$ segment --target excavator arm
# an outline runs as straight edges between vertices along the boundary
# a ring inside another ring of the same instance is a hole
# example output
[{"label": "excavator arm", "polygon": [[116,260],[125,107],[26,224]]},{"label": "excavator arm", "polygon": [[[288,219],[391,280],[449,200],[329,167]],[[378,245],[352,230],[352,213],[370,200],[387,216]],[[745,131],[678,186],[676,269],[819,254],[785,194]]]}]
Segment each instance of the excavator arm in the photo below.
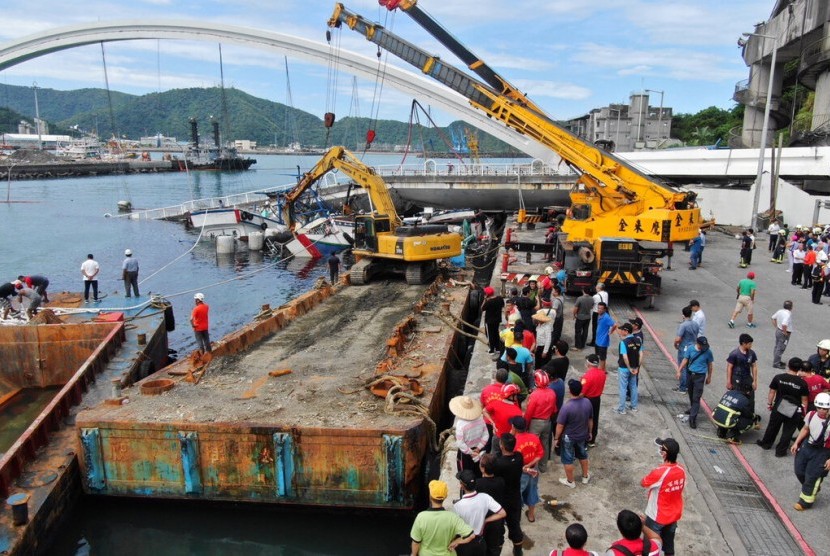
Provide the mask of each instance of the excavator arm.
[{"label": "excavator arm", "polygon": [[338,170],[351,179],[360,187],[366,190],[371,206],[372,211],[389,216],[393,230],[401,225],[401,220],[397,213],[387,185],[375,172],[372,168],[366,165],[354,154],[342,146],[336,146],[329,149],[310,171],[304,174],[295,187],[285,195],[282,211],[283,221],[289,228],[293,229],[296,223],[293,215],[294,204],[302,195],[306,191],[321,179],[329,171]]},{"label": "excavator arm", "polygon": [[580,175],[577,189],[572,195],[572,204],[577,208],[566,221],[563,228],[571,240],[593,240],[602,236],[624,236],[631,239],[665,242],[690,240],[698,235],[700,213],[694,202],[695,194],[655,180],[621,159],[580,139],[558,125],[534,103],[465,47],[429,16],[417,7],[415,0],[381,0],[390,9],[401,8],[464,62],[482,79],[477,79],[359,15],[338,3],[328,23],[331,28],[345,25],[468,99],[471,105],[515,130],[550,148]]}]

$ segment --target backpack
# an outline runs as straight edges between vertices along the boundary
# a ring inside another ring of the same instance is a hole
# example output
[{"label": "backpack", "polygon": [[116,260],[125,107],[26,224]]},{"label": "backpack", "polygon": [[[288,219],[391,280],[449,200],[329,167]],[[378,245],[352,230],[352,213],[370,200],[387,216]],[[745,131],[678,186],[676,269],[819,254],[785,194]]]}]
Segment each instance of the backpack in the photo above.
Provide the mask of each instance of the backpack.
[{"label": "backpack", "polygon": [[[647,556],[651,553],[651,549],[653,545],[651,541],[644,537],[642,540],[643,543],[641,555],[643,556]],[[624,546],[618,544],[614,544],[609,548],[616,550],[625,556],[637,556]]]}]

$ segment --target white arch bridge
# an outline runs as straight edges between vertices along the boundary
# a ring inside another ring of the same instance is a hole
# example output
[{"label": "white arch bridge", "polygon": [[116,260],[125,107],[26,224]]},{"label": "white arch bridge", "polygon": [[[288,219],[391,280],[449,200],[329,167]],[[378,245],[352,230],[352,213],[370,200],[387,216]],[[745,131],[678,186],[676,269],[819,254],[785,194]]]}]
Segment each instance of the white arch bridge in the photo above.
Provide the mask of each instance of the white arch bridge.
[{"label": "white arch bridge", "polygon": [[[285,34],[256,29],[204,22],[141,19],[92,22],[58,28],[25,37],[0,46],[0,70],[55,52],[80,46],[105,42],[151,39],[192,40],[230,43],[292,56],[325,66],[329,64],[331,53],[327,44]],[[500,139],[533,157],[551,164],[558,163],[558,157],[548,149],[493,120],[471,107],[465,98],[422,75],[390,65],[385,70],[385,81],[395,88],[424,102],[441,109]],[[338,53],[339,69],[372,80],[376,78],[378,61],[351,51],[342,50]]]}]

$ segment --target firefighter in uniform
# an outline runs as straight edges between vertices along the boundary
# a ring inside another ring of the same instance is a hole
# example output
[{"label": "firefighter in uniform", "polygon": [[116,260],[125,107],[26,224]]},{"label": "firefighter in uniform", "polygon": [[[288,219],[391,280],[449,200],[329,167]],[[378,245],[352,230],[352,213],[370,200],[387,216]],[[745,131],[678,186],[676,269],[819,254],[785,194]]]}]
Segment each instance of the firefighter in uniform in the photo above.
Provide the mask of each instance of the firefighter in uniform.
[{"label": "firefighter in uniform", "polygon": [[740,435],[753,427],[755,423],[760,421],[760,417],[753,414],[748,396],[737,390],[730,390],[724,394],[713,413],[713,419],[718,428],[717,437],[727,439],[730,443],[741,444]]},{"label": "firefighter in uniform", "polygon": [[791,451],[795,456],[795,474],[802,486],[798,502],[794,503],[794,510],[801,511],[810,508],[814,503],[823,479],[830,469],[830,435],[827,427],[830,422],[830,394],[823,392],[817,395],[814,401],[816,410],[809,412],[805,418],[805,423],[797,437]]}]

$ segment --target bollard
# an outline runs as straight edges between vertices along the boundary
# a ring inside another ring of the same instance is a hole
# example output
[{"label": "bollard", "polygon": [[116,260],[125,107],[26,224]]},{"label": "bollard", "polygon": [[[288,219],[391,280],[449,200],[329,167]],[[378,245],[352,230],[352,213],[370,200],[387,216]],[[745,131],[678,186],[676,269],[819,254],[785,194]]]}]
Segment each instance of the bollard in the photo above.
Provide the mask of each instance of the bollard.
[{"label": "bollard", "polygon": [[505,252],[503,255],[501,268],[501,272],[505,273],[508,271],[509,253]]},{"label": "bollard", "polygon": [[115,378],[111,380],[112,386],[112,398],[117,399],[121,397],[122,393],[121,384],[120,379]]},{"label": "bollard", "polygon": [[137,341],[138,345],[146,345],[146,333],[138,333],[137,336]]},{"label": "bollard", "polygon": [[10,496],[7,500],[7,502],[12,508],[13,524],[16,526],[24,525],[28,523],[28,502],[30,498],[30,494],[21,493]]},{"label": "bollard", "polygon": [[506,236],[505,243],[507,244],[511,243],[512,239],[512,233],[513,229],[508,227],[506,231]]}]

